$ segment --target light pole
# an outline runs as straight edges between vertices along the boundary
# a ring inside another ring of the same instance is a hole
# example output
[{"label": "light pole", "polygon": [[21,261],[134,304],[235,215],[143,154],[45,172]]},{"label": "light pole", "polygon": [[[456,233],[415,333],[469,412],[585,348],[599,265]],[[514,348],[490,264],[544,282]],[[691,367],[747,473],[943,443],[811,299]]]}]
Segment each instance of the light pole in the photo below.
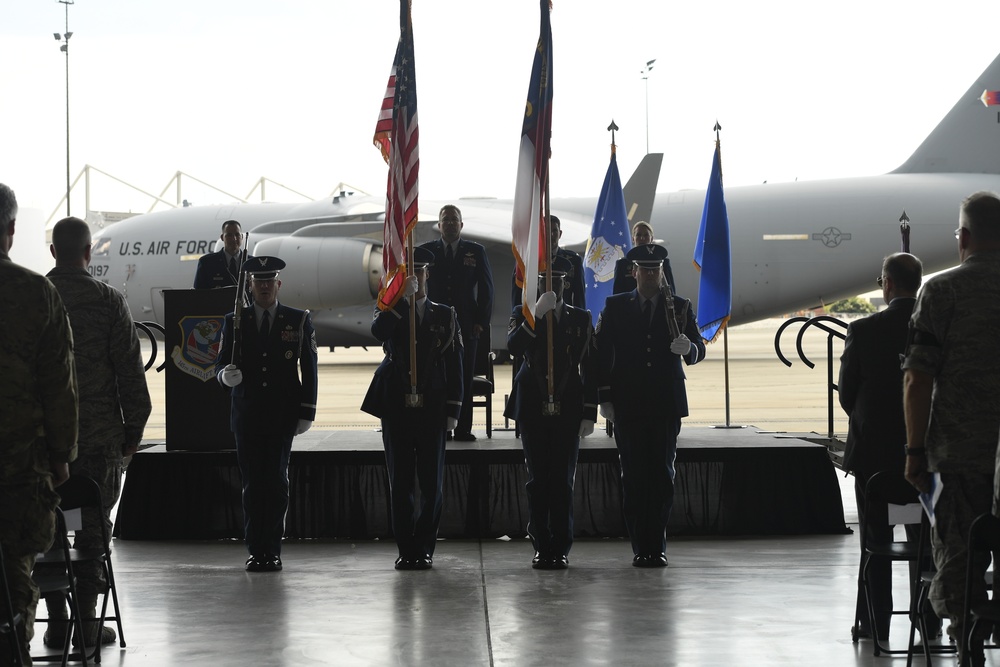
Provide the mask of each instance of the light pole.
[{"label": "light pole", "polygon": [[70,190],[71,186],[70,175],[70,117],[69,94],[69,40],[74,34],[68,30],[68,9],[70,5],[74,4],[74,0],[56,0],[65,6],[65,33],[53,33],[55,40],[61,41],[60,51],[65,52],[66,86],[66,208],[67,206],[66,214],[68,218],[71,215],[70,210]]},{"label": "light pole", "polygon": [[649,152],[649,134],[648,111],[648,84],[649,72],[651,71],[656,60],[654,59],[648,61],[643,69],[641,70],[642,78],[645,82],[645,101],[646,123],[646,145],[647,155]]}]

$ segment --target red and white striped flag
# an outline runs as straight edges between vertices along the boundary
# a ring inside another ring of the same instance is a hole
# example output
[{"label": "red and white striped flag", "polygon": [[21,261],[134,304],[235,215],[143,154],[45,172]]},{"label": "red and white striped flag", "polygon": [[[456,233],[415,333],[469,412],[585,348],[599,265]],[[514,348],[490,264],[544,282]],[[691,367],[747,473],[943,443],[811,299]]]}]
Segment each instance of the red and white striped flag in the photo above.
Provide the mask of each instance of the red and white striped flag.
[{"label": "red and white striped flag", "polygon": [[400,0],[400,36],[373,139],[389,166],[383,249],[383,273],[377,304],[383,310],[393,307],[401,295],[406,274],[406,241],[417,221],[418,205],[418,178],[419,166],[417,106],[413,39],[409,0]]},{"label": "red and white striped flag", "polygon": [[547,227],[545,218],[552,115],[552,45],[550,19],[550,4],[548,0],[540,0],[541,12],[540,34],[536,49],[526,103],[519,154],[512,221],[512,245],[515,261],[515,283],[522,288],[522,306],[524,315],[530,326],[534,327],[534,312],[537,299],[537,276],[547,262],[545,255]]}]

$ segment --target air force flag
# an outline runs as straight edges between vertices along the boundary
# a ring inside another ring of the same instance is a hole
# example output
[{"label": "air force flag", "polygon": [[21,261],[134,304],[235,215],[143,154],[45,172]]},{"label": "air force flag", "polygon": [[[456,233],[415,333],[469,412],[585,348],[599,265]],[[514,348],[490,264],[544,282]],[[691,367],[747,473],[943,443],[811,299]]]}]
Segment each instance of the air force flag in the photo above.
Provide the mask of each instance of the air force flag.
[{"label": "air force flag", "polygon": [[590,237],[584,257],[584,274],[586,293],[586,302],[591,308],[592,317],[595,325],[607,298],[612,292],[616,261],[624,256],[631,248],[631,238],[626,209],[615,153],[613,151],[597,207]]}]

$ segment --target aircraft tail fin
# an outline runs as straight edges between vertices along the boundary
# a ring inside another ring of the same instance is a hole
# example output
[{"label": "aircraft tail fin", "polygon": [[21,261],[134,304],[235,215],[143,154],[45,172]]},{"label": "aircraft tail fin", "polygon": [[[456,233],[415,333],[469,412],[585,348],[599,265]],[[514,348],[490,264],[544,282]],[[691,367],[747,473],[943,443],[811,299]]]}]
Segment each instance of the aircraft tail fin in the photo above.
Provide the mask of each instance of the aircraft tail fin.
[{"label": "aircraft tail fin", "polygon": [[975,173],[1000,174],[1000,105],[994,103],[987,107],[986,91],[1000,91],[1000,55],[998,55],[908,159],[891,173]]},{"label": "aircraft tail fin", "polygon": [[628,219],[631,223],[641,220],[650,221],[663,157],[663,153],[648,153],[643,158],[623,189],[623,191]]}]

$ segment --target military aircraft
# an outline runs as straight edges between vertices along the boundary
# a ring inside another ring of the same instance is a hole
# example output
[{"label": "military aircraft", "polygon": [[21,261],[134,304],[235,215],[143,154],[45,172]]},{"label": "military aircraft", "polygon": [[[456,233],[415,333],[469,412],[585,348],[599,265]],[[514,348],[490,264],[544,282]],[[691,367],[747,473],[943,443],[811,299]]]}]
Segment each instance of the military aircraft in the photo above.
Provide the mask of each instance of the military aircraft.
[{"label": "military aircraft", "polygon": [[[1000,115],[983,91],[1000,90],[1000,56],[996,57],[904,164],[888,174],[846,179],[776,183],[728,188],[726,195],[732,238],[733,325],[813,307],[871,289],[884,256],[900,248],[899,222],[905,213],[911,228],[911,251],[921,258],[927,272],[946,268],[958,261],[953,236],[960,200],[977,190],[1000,190]],[[222,221],[236,218],[249,233],[252,254],[280,256],[288,265],[282,275],[281,302],[312,310],[319,343],[329,347],[374,344],[369,329],[380,272],[384,198],[343,194],[304,204],[273,203],[191,207],[141,215],[113,224],[95,236],[90,271],[96,277],[123,290],[135,319],[163,321],[162,289],[191,287],[197,257],[216,248]],[[673,192],[653,197],[662,155],[647,155],[626,187],[626,204],[635,206],[631,220],[648,219],[671,258],[677,293],[697,301],[698,275],[691,262],[705,197],[704,189]],[[450,202],[421,201],[415,243],[436,238],[437,213],[442,203],[457,203],[463,211],[463,236],[487,246],[497,288],[492,329],[493,348],[502,348],[510,309],[507,287],[511,270],[511,200],[473,199]],[[551,209],[562,221],[562,246],[584,252],[596,207],[594,198],[561,199],[552,199]]]}]

